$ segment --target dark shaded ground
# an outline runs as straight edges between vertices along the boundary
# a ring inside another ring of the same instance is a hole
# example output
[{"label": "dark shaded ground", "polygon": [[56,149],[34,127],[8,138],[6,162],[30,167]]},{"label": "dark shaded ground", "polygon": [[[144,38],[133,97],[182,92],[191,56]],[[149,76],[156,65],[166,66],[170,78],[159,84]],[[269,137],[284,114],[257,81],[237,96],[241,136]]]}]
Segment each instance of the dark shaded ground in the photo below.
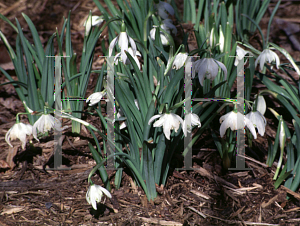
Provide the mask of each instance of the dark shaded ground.
[{"label": "dark shaded ground", "polygon": [[[153,202],[148,202],[142,190],[136,187],[131,178],[125,172],[120,190],[111,189],[113,197],[98,205],[98,211],[93,210],[84,198],[88,187],[87,177],[91,169],[95,164],[87,144],[91,140],[91,136],[83,129],[80,137],[76,136],[68,131],[64,133],[63,154],[63,164],[73,169],[64,171],[44,171],[43,166],[52,167],[51,157],[53,149],[53,136],[43,139],[31,146],[27,145],[27,150],[23,152],[16,141],[14,148],[10,148],[4,140],[5,133],[15,122],[15,114],[24,110],[22,103],[18,99],[16,93],[11,85],[0,87],[0,168],[5,168],[5,164],[12,167],[0,170],[0,225],[137,225],[299,225],[300,220],[299,205],[300,195],[298,191],[286,200],[287,190],[281,187],[275,191],[272,180],[276,167],[268,168],[265,164],[267,152],[267,137],[275,138],[277,122],[271,113],[266,113],[268,124],[265,136],[257,138],[252,149],[246,148],[249,157],[246,161],[246,166],[254,170],[245,172],[227,171],[222,170],[222,162],[214,146],[211,136],[207,133],[201,136],[195,147],[193,155],[193,160],[195,171],[177,171],[171,170],[166,186],[157,188],[160,196]],[[44,1],[20,0],[14,3],[8,0],[1,0],[0,5],[0,12],[13,21],[16,16],[21,23],[25,36],[30,38],[30,32],[21,14],[23,12],[28,15],[36,26],[42,40],[46,42],[56,28],[61,29],[63,18],[71,9],[72,33],[72,40],[75,51],[81,55],[84,29],[82,25],[91,9],[95,15],[100,15],[92,0],[76,1],[56,1],[52,0]],[[300,60],[300,56],[297,44],[287,36],[281,25],[273,25],[271,37],[272,41],[285,48],[296,60]],[[299,27],[300,21],[299,17],[300,7],[299,2],[282,2],[277,16]],[[8,56],[5,56],[6,50],[0,41],[0,66],[5,68],[10,74],[14,75],[13,67]],[[5,34],[12,46],[14,46],[16,36],[13,30],[6,23],[0,22],[0,29]],[[261,25],[265,33],[270,13],[276,3],[272,3],[268,12],[263,19]],[[87,95],[93,92],[93,79],[97,78],[92,74]],[[267,99],[267,103],[272,105],[280,111],[279,105],[271,99]],[[104,185],[97,174],[92,180],[97,184]],[[102,62],[98,59],[94,64],[94,69],[100,68]],[[96,118],[88,117],[87,120],[97,126]],[[176,161],[181,167],[183,159],[177,154]],[[0,74],[0,84],[7,81],[3,74]],[[252,39],[253,45],[258,45],[256,33]],[[112,183],[114,180],[114,170],[109,172]],[[264,87],[255,83],[257,90]],[[190,25],[183,25],[184,29],[189,29]],[[96,49],[101,55],[101,47]],[[26,122],[26,116],[21,121]],[[193,45],[193,38],[189,41]],[[294,35],[299,37],[299,32]]]}]

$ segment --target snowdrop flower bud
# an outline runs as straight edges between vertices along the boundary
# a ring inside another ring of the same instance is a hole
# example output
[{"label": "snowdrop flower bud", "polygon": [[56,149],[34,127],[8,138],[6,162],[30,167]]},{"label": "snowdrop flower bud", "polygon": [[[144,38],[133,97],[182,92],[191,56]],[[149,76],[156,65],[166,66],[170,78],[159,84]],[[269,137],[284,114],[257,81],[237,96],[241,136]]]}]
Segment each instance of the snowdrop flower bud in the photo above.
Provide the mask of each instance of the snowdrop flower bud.
[{"label": "snowdrop flower bud", "polygon": [[89,14],[89,15],[83,26],[85,26],[85,34],[87,37],[93,25],[94,26],[101,25],[103,21],[104,21],[103,16],[91,16],[91,14]]},{"label": "snowdrop flower bud", "polygon": [[[253,135],[254,139],[258,138],[257,137],[254,125],[253,124],[250,120],[239,112],[232,111],[220,117],[220,124],[221,122],[220,131],[220,136],[222,137],[224,136],[227,129],[227,128],[231,128],[232,131],[240,129],[244,129],[244,124],[248,127],[250,131]],[[244,121],[243,121],[239,119],[244,119]]]},{"label": "snowdrop flower bud", "polygon": [[[197,60],[194,64],[195,71],[196,73],[197,71],[200,84],[203,86],[203,82],[205,78],[210,79],[212,82],[218,74],[219,65],[223,71],[225,75],[225,81],[227,77],[227,70],[224,64],[212,58],[202,58],[204,59]],[[195,73],[194,72],[192,76],[193,78],[195,77]]]},{"label": "snowdrop flower bud", "polygon": [[172,68],[177,70],[184,66],[185,63],[187,59],[188,55],[187,53],[178,53],[175,57],[175,58],[173,62]]},{"label": "snowdrop flower bud", "polygon": [[260,70],[263,70],[264,64],[267,62],[271,63],[271,62],[275,61],[276,63],[277,70],[279,68],[280,60],[277,54],[271,50],[269,49],[265,49],[258,57],[255,62],[255,68],[257,65],[259,61],[260,63]]},{"label": "snowdrop flower bud", "polygon": [[103,194],[104,193],[107,197],[112,198],[112,197],[109,191],[102,187],[94,184],[90,186],[86,194],[86,199],[89,204],[92,204],[92,206],[96,211],[97,209],[97,202],[100,202],[102,198]]},{"label": "snowdrop flower bud", "polygon": [[9,140],[13,140],[18,139],[20,140],[22,144],[22,148],[23,150],[25,149],[26,141],[26,135],[31,135],[32,133],[32,127],[30,124],[26,124],[19,122],[18,122],[12,126],[8,131],[5,136],[5,141],[12,147],[13,147]]},{"label": "snowdrop flower bud", "polygon": [[209,43],[211,48],[215,45],[215,42],[216,38],[214,29],[213,27],[210,33]]},{"label": "snowdrop flower bud", "polygon": [[32,129],[32,133],[34,137],[38,142],[40,140],[37,137],[37,130],[42,133],[45,133],[49,131],[53,128],[54,128],[55,124],[55,119],[52,115],[48,114],[43,114],[34,124]]},{"label": "snowdrop flower bud", "polygon": [[[159,127],[163,126],[163,130],[166,138],[169,140],[170,140],[170,138],[171,130],[175,129],[175,132],[177,132],[181,123],[183,129],[183,122],[183,121],[181,117],[173,113],[164,113],[166,114],[161,114],[151,117],[148,123],[149,126],[155,119],[159,118],[153,125],[153,127]],[[184,131],[185,136],[187,136],[185,129]]]},{"label": "snowdrop flower bud", "polygon": [[220,26],[220,33],[219,37],[220,51],[223,52],[224,50],[224,46],[225,40],[222,29],[222,27],[220,24],[219,28]]},{"label": "snowdrop flower bud", "polygon": [[[265,114],[266,110],[266,103],[264,97],[261,95],[259,95],[257,101],[258,99],[257,106],[256,110],[258,111],[263,115]],[[255,94],[255,99],[253,105],[255,105],[256,101],[256,96]]]},{"label": "snowdrop flower bud", "polygon": [[284,126],[283,119],[281,119],[280,122],[281,122],[280,125],[280,132],[279,137],[280,149],[283,150],[285,145],[286,135]]},{"label": "snowdrop flower bud", "polygon": [[90,106],[92,106],[98,103],[103,97],[104,96],[106,95],[106,92],[104,91],[100,92],[96,92],[92,94],[88,97],[86,101],[87,103],[90,102],[89,105]]}]

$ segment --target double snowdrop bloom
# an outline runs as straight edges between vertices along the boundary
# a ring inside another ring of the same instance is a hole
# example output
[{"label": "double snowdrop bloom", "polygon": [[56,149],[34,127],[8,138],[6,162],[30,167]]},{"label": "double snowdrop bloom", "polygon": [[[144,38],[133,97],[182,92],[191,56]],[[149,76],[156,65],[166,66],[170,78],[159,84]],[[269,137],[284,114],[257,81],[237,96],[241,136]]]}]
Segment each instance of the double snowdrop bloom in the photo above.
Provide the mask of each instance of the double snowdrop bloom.
[{"label": "double snowdrop bloom", "polygon": [[[134,54],[132,49],[130,46],[128,49],[128,53],[132,56],[136,63],[140,71],[141,68],[139,60],[137,57],[138,56],[142,57],[141,56],[141,55],[139,51],[136,51],[136,54]],[[116,55],[114,59],[115,64],[118,64],[119,59],[121,55],[121,52],[117,54]],[[123,63],[127,65],[131,63],[129,59],[127,57],[126,62],[123,62]],[[121,60],[122,61],[122,57]]]},{"label": "double snowdrop bloom", "polygon": [[127,61],[127,56],[125,52],[125,51],[129,52],[128,48],[129,48],[128,44],[130,43],[132,50],[133,56],[136,56],[136,52],[137,50],[136,45],[133,39],[127,35],[125,27],[125,26],[124,22],[121,27],[121,31],[119,35],[111,41],[110,45],[109,46],[109,56],[113,55],[112,54],[113,49],[118,42],[118,45],[121,50],[120,55],[121,53],[122,62],[126,63]]},{"label": "double snowdrop bloom", "polygon": [[184,66],[185,63],[187,59],[188,55],[187,53],[178,53],[175,57],[175,58],[173,62],[172,68],[177,70]]},{"label": "double snowdrop bloom", "polygon": [[89,204],[92,204],[92,206],[96,211],[97,209],[97,202],[100,202],[102,198],[103,194],[104,193],[107,197],[112,198],[112,197],[109,191],[102,187],[94,184],[90,186],[86,194],[86,199]]},{"label": "double snowdrop bloom", "polygon": [[167,13],[171,14],[169,15],[174,15],[174,10],[172,6],[168,3],[167,2],[159,1],[159,3],[155,5],[158,11],[158,15],[163,19],[167,19],[168,18],[168,14]]},{"label": "double snowdrop bloom", "polygon": [[[54,128],[55,124],[55,119],[52,115],[48,114],[43,114],[34,124],[32,129],[32,133],[34,137],[38,142],[40,140],[37,137],[37,130],[42,133],[45,133],[49,131],[53,128]],[[55,129],[59,129],[61,128],[57,128]]]},{"label": "double snowdrop bloom", "polygon": [[252,122],[253,126],[257,128],[258,132],[261,136],[263,136],[265,132],[266,122],[266,120],[264,116],[258,111],[252,111],[246,115],[246,119],[247,118]]},{"label": "double snowdrop bloom", "polygon": [[[205,78],[210,79],[212,82],[218,74],[219,66],[220,66],[223,71],[225,76],[225,81],[227,77],[227,70],[224,64],[212,58],[204,58],[196,61],[194,64],[195,71],[193,72],[197,72],[200,84],[203,86],[203,82]],[[195,73],[193,73],[192,78],[196,77],[195,76]]]},{"label": "double snowdrop bloom", "polygon": [[5,136],[5,141],[12,147],[13,147],[9,140],[13,140],[18,139],[20,140],[22,144],[22,148],[23,150],[25,149],[26,141],[26,135],[31,135],[32,133],[32,126],[29,124],[25,124],[20,122],[15,124],[14,124],[8,131]]},{"label": "double snowdrop bloom", "polygon": [[[193,113],[190,113],[185,116],[185,121],[184,119],[183,126],[184,130],[185,130],[189,133],[193,132],[192,131],[192,127],[194,126],[198,126],[198,128],[201,127],[201,124],[199,116]],[[187,122],[188,120],[191,124],[192,125],[188,125]]]},{"label": "double snowdrop bloom", "polygon": [[99,25],[99,27],[102,23],[104,21],[103,16],[89,16],[85,22],[83,26],[85,26],[85,35],[87,36],[89,33],[92,27],[92,26],[96,26]]},{"label": "double snowdrop bloom", "polygon": [[[175,26],[173,24],[171,19],[165,19],[161,25],[160,24],[160,28],[164,30],[169,34],[172,32],[175,36],[177,34],[177,30]],[[169,41],[168,39],[163,32],[160,32],[160,38],[163,45],[169,45]],[[150,31],[150,38],[153,40],[155,40],[156,26],[154,26]]]},{"label": "double snowdrop bloom", "polygon": [[[181,123],[182,127],[183,128],[184,128],[183,125],[184,126],[182,118],[177,115],[173,113],[164,113],[166,114],[161,114],[151,117],[148,123],[149,126],[155,119],[159,118],[153,125],[153,127],[159,127],[163,126],[163,130],[166,138],[169,140],[170,140],[170,138],[171,130],[175,130],[175,132],[177,132]],[[183,130],[183,131],[186,137],[187,136],[185,130]]]},{"label": "double snowdrop bloom", "polygon": [[259,61],[260,65],[260,70],[263,70],[264,64],[267,62],[271,63],[271,62],[275,61],[276,63],[277,70],[279,68],[280,60],[277,54],[271,50],[269,49],[265,49],[258,57],[255,62],[255,68],[257,65]]},{"label": "double snowdrop bloom", "polygon": [[253,135],[254,139],[258,138],[257,137],[254,125],[253,124],[250,120],[239,112],[236,112],[232,111],[220,117],[220,124],[221,122],[220,131],[220,136],[223,137],[228,127],[229,128],[232,130],[232,131],[240,129],[244,129],[244,126],[245,124]]},{"label": "double snowdrop bloom", "polygon": [[88,103],[89,101],[89,106],[92,106],[98,103],[103,97],[104,96],[106,95],[106,92],[104,91],[100,92],[96,92],[92,94],[88,97],[86,101]]},{"label": "double snowdrop bloom", "polygon": [[236,56],[234,64],[236,67],[242,59],[243,61],[243,57],[244,58],[246,54],[253,55],[250,51],[247,51],[238,46],[236,48]]}]

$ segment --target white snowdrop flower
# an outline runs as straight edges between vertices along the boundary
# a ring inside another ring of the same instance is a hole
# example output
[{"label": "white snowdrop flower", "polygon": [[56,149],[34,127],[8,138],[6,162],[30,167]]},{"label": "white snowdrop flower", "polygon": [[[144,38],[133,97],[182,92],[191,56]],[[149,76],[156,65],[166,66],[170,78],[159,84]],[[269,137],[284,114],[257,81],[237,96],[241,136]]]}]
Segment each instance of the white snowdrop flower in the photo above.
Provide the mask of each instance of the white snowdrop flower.
[{"label": "white snowdrop flower", "polygon": [[[148,123],[149,126],[155,119],[159,118],[153,125],[153,127],[159,127],[163,126],[163,130],[166,138],[169,140],[170,140],[170,138],[171,130],[175,129],[175,132],[177,132],[181,123],[183,129],[183,121],[181,117],[173,113],[164,113],[166,114],[161,114],[151,117]],[[185,130],[183,130],[183,131],[186,137],[187,136]]]},{"label": "white snowdrop flower", "polygon": [[[43,114],[34,124],[32,129],[32,133],[34,137],[38,142],[40,140],[37,137],[37,130],[42,133],[45,133],[49,131],[53,128],[54,128],[56,119],[51,115],[49,114]],[[58,127],[57,129],[59,129]]]},{"label": "white snowdrop flower", "polygon": [[96,92],[90,95],[86,100],[87,103],[90,102],[89,105],[90,106],[92,106],[98,103],[103,97],[104,96],[106,95],[106,92],[104,91],[100,92]]},{"label": "white snowdrop flower", "polygon": [[[131,47],[128,48],[128,53],[133,57],[140,71],[141,68],[139,60],[137,57],[138,56],[142,57],[141,56],[141,55],[139,51],[136,51],[136,52],[135,56]],[[119,60],[122,61],[122,57],[121,60],[120,57],[121,55],[121,53],[120,53],[116,54],[116,55],[114,59],[115,64],[117,65]],[[123,62],[124,64],[129,65],[130,63],[130,61],[127,57],[126,62]]]},{"label": "white snowdrop flower", "polygon": [[266,120],[264,116],[260,113],[262,112],[256,111],[252,111],[246,115],[246,119],[247,117],[257,129],[259,134],[262,136],[264,135],[265,131],[266,124]]},{"label": "white snowdrop flower", "polygon": [[[195,70],[198,74],[199,81],[202,86],[203,86],[203,82],[205,78],[210,79],[212,82],[218,74],[219,66],[220,66],[223,71],[225,75],[225,81],[227,77],[227,70],[224,64],[212,58],[204,58],[196,61],[195,60],[194,66]],[[195,77],[195,73],[193,73],[193,78]]]},{"label": "white snowdrop flower", "polygon": [[168,3],[167,2],[159,1],[159,3],[155,5],[158,11],[158,15],[163,19],[167,19],[168,18],[168,14],[166,13],[168,13],[173,16],[174,14],[174,10],[172,6]]},{"label": "white snowdrop flower", "polygon": [[260,63],[260,70],[263,70],[264,64],[267,62],[271,63],[271,62],[275,61],[276,63],[277,70],[279,68],[280,60],[277,54],[271,50],[269,49],[265,49],[258,57],[255,62],[255,68],[257,65],[259,61]]},{"label": "white snowdrop flower", "polygon": [[[236,112],[232,111],[220,117],[220,124],[221,122],[220,131],[220,136],[223,137],[228,127],[229,128],[232,130],[232,131],[240,129],[244,129],[244,124],[248,127],[250,131],[253,135],[254,139],[258,138],[257,137],[254,125],[253,124],[250,120],[239,112]],[[244,122],[243,120],[244,118]]]},{"label": "white snowdrop flower", "polygon": [[172,68],[177,70],[184,66],[185,63],[187,59],[188,55],[187,53],[178,53],[175,57],[175,58],[173,62]]},{"label": "white snowdrop flower", "polygon": [[[121,123],[120,126],[120,130],[121,130],[127,127],[126,122],[125,121]],[[118,119],[122,117],[123,117],[123,113],[121,109],[119,109],[119,112],[117,114],[117,119]],[[139,111],[139,107],[137,99],[134,100],[134,101],[137,108]],[[113,120],[113,124],[115,121],[116,120]]]},{"label": "white snowdrop flower", "polygon": [[[261,95],[258,96],[258,101],[256,110],[258,111],[263,115],[265,114],[266,110],[266,102],[263,96]],[[256,101],[256,96],[255,94],[255,99],[253,105],[255,105]]]},{"label": "white snowdrop flower", "polygon": [[137,50],[136,45],[133,39],[126,33],[125,24],[123,23],[121,27],[121,31],[119,35],[111,41],[110,45],[109,46],[109,56],[113,55],[112,54],[113,49],[118,41],[118,45],[121,50],[120,55],[121,53],[122,62],[127,62],[127,56],[125,52],[126,50],[128,53],[128,44],[130,43],[132,50],[133,56],[135,56]]},{"label": "white snowdrop flower", "polygon": [[[172,32],[175,36],[177,33],[177,28],[173,24],[171,19],[165,19],[161,25],[160,24],[160,28],[164,30],[169,34]],[[163,32],[160,32],[160,37],[161,41],[164,46],[169,45],[169,41],[168,39]],[[152,26],[154,27],[150,30],[150,38],[153,40],[155,40],[156,26]]]},{"label": "white snowdrop flower", "polygon": [[85,35],[87,36],[89,33],[92,27],[92,26],[96,26],[98,25],[100,26],[104,20],[103,16],[91,16],[89,15],[86,21],[85,20],[83,27],[84,25],[86,29],[85,30]]},{"label": "white snowdrop flower", "polygon": [[253,55],[250,51],[247,51],[238,46],[236,48],[236,56],[234,65],[237,66],[239,62],[240,61],[244,59],[242,58],[244,58],[246,54]]},{"label": "white snowdrop flower", "polygon": [[97,202],[100,202],[102,198],[103,194],[105,194],[108,198],[112,198],[112,197],[110,193],[107,189],[104,188],[99,185],[96,185],[94,184],[89,187],[87,192],[86,195],[86,199],[89,204],[92,204],[92,206],[96,211],[97,209]]},{"label": "white snowdrop flower", "polygon": [[26,135],[31,135],[32,133],[32,126],[29,124],[25,124],[20,122],[15,124],[14,124],[8,131],[5,136],[5,141],[12,147],[13,147],[9,140],[13,140],[18,139],[20,140],[22,144],[22,148],[23,150],[25,149],[26,141]]},{"label": "white snowdrop flower", "polygon": [[220,32],[219,37],[220,51],[223,52],[224,50],[225,39],[224,36],[221,25],[220,26]]},{"label": "white snowdrop flower", "polygon": [[[192,127],[194,126],[198,126],[198,128],[201,127],[201,124],[199,116],[193,113],[190,113],[185,116],[185,121],[184,119],[183,126],[184,130],[185,130],[189,133],[193,132],[192,131]],[[188,119],[191,123],[191,126],[187,125],[187,123]]]}]

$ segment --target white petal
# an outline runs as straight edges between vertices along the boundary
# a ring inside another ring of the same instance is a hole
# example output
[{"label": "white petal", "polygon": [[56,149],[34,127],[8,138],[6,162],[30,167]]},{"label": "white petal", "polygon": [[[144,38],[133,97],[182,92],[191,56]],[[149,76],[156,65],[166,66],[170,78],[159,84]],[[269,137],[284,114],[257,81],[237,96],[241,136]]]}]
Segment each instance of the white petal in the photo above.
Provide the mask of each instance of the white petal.
[{"label": "white petal", "polygon": [[249,119],[245,117],[245,123],[248,128],[253,135],[254,139],[258,138],[257,137],[255,129],[252,123]]},{"label": "white petal", "polygon": [[136,52],[137,50],[136,45],[134,41],[131,37],[128,36],[131,47],[133,52],[133,56],[136,56]]},{"label": "white petal", "polygon": [[111,42],[109,46],[109,58],[111,56],[113,49],[116,44],[118,40],[119,36],[118,36],[114,38]]},{"label": "white petal", "polygon": [[159,115],[155,115],[150,118],[148,124],[149,125],[156,119],[161,117],[162,116],[160,113]]}]

